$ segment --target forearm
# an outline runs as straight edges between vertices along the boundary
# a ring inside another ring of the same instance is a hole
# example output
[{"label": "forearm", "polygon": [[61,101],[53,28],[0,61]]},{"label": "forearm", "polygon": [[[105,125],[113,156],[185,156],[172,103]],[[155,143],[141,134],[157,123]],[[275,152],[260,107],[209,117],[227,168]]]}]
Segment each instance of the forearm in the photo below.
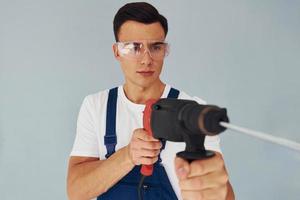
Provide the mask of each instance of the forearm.
[{"label": "forearm", "polygon": [[228,184],[228,191],[227,195],[226,200],[235,200],[235,197],[232,186],[231,185],[229,181]]},{"label": "forearm", "polygon": [[134,165],[130,160],[128,156],[127,147],[124,147],[116,152],[106,160],[99,160],[88,162],[81,163],[74,166],[70,169],[70,177],[68,177],[68,193],[70,200],[75,200],[79,199],[82,200],[87,199],[91,199],[105,192],[116,183],[130,171],[134,166]]}]

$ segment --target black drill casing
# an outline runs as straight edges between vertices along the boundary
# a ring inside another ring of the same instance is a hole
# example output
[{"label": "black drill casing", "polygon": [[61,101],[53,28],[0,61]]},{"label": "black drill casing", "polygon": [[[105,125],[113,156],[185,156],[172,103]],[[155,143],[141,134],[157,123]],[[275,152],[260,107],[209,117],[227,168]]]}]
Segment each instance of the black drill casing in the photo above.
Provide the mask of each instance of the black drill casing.
[{"label": "black drill casing", "polygon": [[[195,101],[191,100],[169,99],[161,99],[152,105],[151,121],[150,120],[153,137],[162,140],[177,142],[186,142],[186,147],[185,151],[177,153],[178,156],[190,161],[197,159],[201,159],[213,156],[214,152],[205,150],[204,143],[206,135],[217,135],[226,129],[219,125],[219,121],[229,121],[227,116],[226,109],[211,105],[203,105],[199,104]],[[205,130],[199,127],[199,120],[202,112],[206,112],[203,122]]]}]

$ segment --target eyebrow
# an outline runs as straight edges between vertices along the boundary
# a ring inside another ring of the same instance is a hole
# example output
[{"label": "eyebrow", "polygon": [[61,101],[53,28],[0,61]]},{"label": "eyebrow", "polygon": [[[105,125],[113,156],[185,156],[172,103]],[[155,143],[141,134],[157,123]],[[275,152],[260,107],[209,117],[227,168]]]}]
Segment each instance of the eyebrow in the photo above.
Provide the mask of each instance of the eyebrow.
[{"label": "eyebrow", "polygon": [[[127,41],[120,41],[116,43],[142,43],[145,41],[141,40],[142,41],[136,40],[131,40]],[[166,42],[167,41],[163,41],[157,40],[159,41],[151,40],[153,41],[150,40],[148,41],[153,43],[151,44],[165,44]]]},{"label": "eyebrow", "polygon": [[[130,44],[131,43],[135,45],[143,44],[143,42],[141,41],[127,41],[123,42],[119,42],[125,44]],[[167,43],[163,41],[152,41],[154,42],[148,44],[153,45],[162,45]]]},{"label": "eyebrow", "polygon": [[155,42],[151,44],[154,45],[165,44],[165,42],[159,41],[160,42]]}]

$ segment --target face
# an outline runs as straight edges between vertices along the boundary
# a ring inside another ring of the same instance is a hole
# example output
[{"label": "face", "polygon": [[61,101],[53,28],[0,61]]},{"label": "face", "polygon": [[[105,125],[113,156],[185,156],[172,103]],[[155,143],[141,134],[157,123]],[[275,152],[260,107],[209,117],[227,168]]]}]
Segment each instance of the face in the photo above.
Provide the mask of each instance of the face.
[{"label": "face", "polygon": [[162,69],[164,58],[157,59],[157,57],[153,56],[155,51],[157,48],[156,44],[163,42],[165,38],[165,34],[163,29],[160,23],[158,22],[150,24],[145,24],[133,21],[127,21],[121,26],[118,37],[119,38],[119,42],[138,41],[137,45],[138,44],[143,47],[140,55],[138,59],[130,58],[123,55],[118,48],[116,43],[113,46],[114,54],[117,60],[120,62],[123,73],[125,77],[126,84],[134,85],[141,87],[147,87],[160,81],[159,77]]}]

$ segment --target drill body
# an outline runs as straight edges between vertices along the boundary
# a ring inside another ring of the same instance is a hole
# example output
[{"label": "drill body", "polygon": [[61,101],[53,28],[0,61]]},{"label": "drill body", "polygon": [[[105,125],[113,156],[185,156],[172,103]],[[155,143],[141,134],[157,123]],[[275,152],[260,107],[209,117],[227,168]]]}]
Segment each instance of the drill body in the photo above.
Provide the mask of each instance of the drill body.
[{"label": "drill body", "polygon": [[[203,105],[199,104],[195,101],[190,100],[170,99],[163,98],[158,100],[149,100],[146,104],[143,119],[144,127],[150,136],[151,135],[157,139],[176,142],[186,142],[186,147],[185,151],[179,152],[176,155],[189,161],[211,157],[214,153],[205,149],[204,145],[205,137],[207,135],[211,136],[219,134],[226,129],[218,124],[222,121],[229,122],[226,109],[211,105]],[[141,167],[143,175],[152,174],[151,165]]]}]

